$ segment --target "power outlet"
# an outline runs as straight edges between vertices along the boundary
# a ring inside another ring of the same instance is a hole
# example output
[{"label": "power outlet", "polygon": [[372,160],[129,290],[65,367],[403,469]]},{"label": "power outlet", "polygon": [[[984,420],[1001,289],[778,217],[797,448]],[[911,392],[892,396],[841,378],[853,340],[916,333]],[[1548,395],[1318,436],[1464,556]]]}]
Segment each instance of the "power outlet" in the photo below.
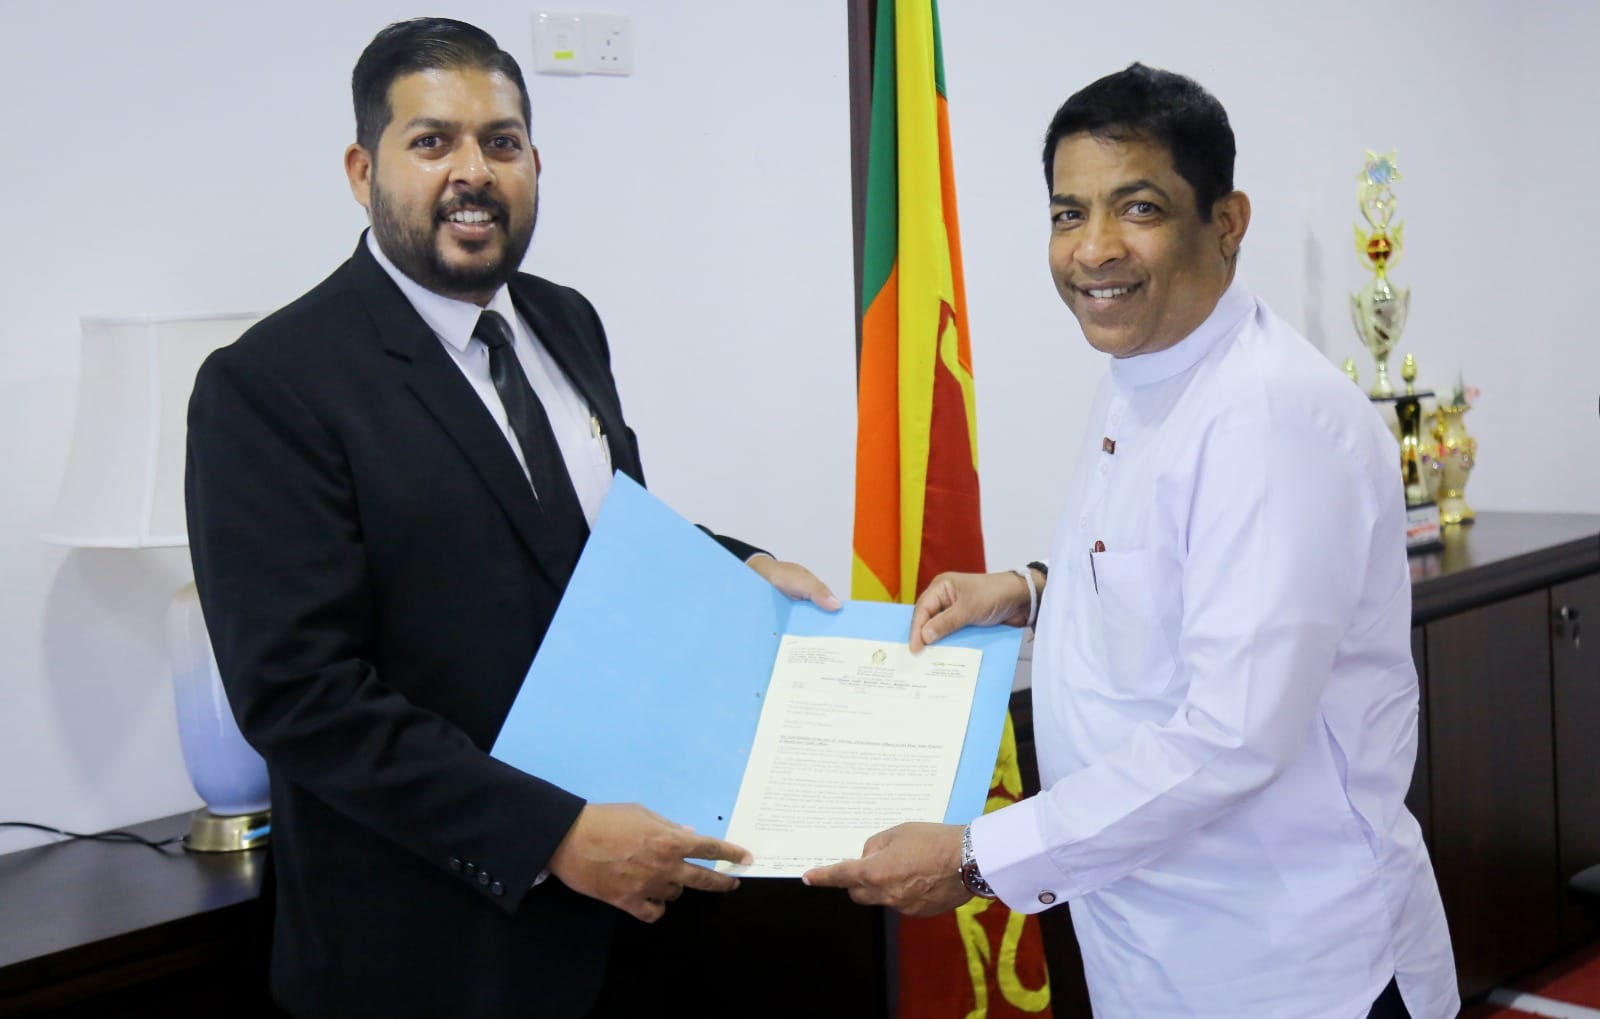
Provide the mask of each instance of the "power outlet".
[{"label": "power outlet", "polygon": [[623,15],[584,13],[579,17],[582,25],[583,69],[588,74],[626,76],[633,74],[633,49],[630,19]]}]

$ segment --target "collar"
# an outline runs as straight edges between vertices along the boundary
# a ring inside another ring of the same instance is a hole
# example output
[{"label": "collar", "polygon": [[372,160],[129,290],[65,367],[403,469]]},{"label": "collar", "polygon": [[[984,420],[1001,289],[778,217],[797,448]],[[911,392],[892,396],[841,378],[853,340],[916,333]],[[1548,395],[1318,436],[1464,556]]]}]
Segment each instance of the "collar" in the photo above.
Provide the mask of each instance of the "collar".
[{"label": "collar", "polygon": [[[374,232],[368,230],[365,241],[373,257],[398,287],[423,320],[441,340],[459,352],[464,352],[484,308],[470,302],[447,297],[431,291],[408,276],[390,260],[376,240]],[[496,292],[486,308],[500,313],[515,331],[516,313],[506,285],[502,285]]]},{"label": "collar", "polygon": [[1190,334],[1169,348],[1128,358],[1112,358],[1110,366],[1111,376],[1121,386],[1138,387],[1166,380],[1187,371],[1202,359],[1222,340],[1233,333],[1247,315],[1253,312],[1256,303],[1252,294],[1235,278],[1221,297],[1209,316]]}]

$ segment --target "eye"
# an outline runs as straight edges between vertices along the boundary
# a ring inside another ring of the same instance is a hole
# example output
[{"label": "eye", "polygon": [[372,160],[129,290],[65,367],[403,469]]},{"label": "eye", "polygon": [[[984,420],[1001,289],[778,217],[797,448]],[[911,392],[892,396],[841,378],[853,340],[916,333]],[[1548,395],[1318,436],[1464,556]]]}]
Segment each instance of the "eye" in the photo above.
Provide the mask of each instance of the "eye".
[{"label": "eye", "polygon": [[1150,201],[1140,200],[1130,203],[1127,210],[1129,214],[1137,217],[1152,216],[1160,212],[1160,208]]},{"label": "eye", "polygon": [[498,135],[489,139],[487,146],[492,150],[508,152],[520,151],[522,146],[519,138],[512,135]]},{"label": "eye", "polygon": [[440,136],[433,134],[419,136],[410,143],[412,148],[427,150],[431,150],[439,148],[443,146],[443,140]]},{"label": "eye", "polygon": [[1083,211],[1076,209],[1062,209],[1052,213],[1051,220],[1053,224],[1064,227],[1083,219]]}]

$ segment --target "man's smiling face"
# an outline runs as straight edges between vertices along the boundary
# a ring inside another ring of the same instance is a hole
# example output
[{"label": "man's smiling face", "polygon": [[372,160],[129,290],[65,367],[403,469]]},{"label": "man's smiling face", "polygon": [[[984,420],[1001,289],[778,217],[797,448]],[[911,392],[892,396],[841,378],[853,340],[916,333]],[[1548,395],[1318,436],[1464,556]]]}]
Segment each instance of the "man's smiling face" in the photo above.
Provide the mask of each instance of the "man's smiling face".
[{"label": "man's smiling face", "polygon": [[396,78],[389,90],[390,119],[373,154],[353,145],[345,157],[354,194],[370,211],[374,233],[381,249],[409,278],[447,297],[483,304],[516,273],[529,245],[537,217],[538,162],[521,109],[521,96],[515,83],[498,72],[468,68],[423,71]]},{"label": "man's smiling face", "polygon": [[1248,200],[1238,191],[1223,197],[1212,208],[1209,222],[1201,218],[1192,187],[1176,170],[1165,146],[1136,137],[1118,140],[1081,133],[1064,137],[1057,145],[1053,161],[1049,263],[1058,292],[1076,317],[1091,347],[1119,358],[1154,352],[1176,345],[1206,319],[1233,278],[1234,258],[1249,218]]}]

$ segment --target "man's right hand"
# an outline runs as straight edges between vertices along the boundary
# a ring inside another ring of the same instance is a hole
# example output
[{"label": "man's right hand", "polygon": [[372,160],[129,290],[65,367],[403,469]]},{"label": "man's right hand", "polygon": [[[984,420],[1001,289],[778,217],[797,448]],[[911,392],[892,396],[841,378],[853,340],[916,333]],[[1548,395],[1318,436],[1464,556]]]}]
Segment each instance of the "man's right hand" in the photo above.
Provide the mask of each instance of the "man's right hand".
[{"label": "man's right hand", "polygon": [[739,886],[736,878],[687,862],[688,858],[748,863],[753,860],[747,849],[718,839],[695,834],[691,829],[675,824],[637,804],[592,804],[586,804],[549,861],[549,872],[573,890],[612,905],[648,923],[663,917],[666,903],[677,899],[686,887],[725,893]]},{"label": "man's right hand", "polygon": [[1028,625],[1029,589],[1026,581],[1014,572],[985,574],[945,573],[936,576],[915,603],[909,640],[910,649],[914,652],[967,625]]}]

